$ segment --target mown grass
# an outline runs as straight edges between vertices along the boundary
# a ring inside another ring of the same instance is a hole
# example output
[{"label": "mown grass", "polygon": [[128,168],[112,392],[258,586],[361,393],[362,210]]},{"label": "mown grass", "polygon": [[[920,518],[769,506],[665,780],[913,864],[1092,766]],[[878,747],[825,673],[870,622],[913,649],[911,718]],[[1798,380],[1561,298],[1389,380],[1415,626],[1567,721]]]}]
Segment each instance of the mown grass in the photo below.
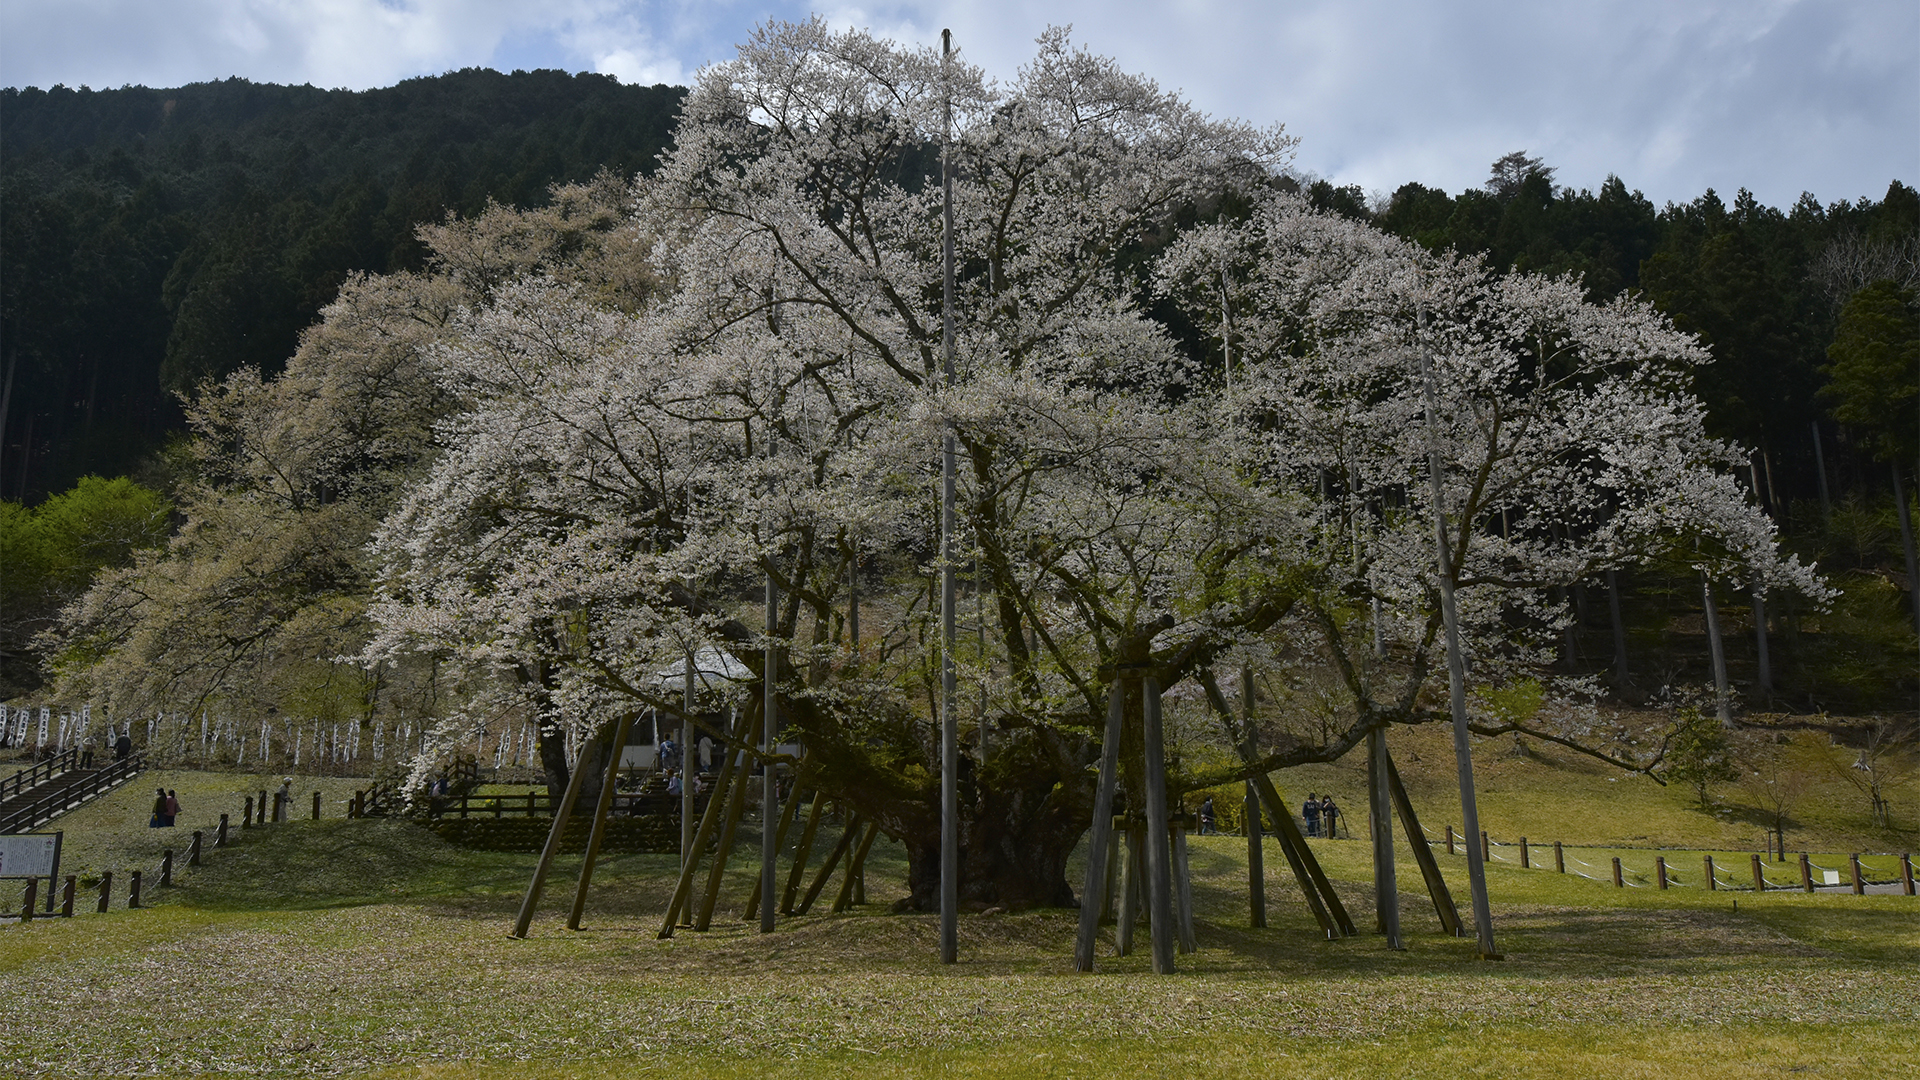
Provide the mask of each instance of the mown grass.
[{"label": "mown grass", "polygon": [[[382,1077],[858,1076],[1087,1077],[1153,1073],[1202,1076],[1783,1076],[1820,1068],[1883,1076],[1909,1070],[1920,1035],[1920,903],[1908,897],[1636,889],[1495,863],[1489,873],[1503,962],[1477,961],[1470,941],[1442,937],[1409,858],[1399,867],[1408,950],[1389,952],[1377,935],[1322,941],[1276,849],[1267,849],[1270,928],[1246,927],[1244,839],[1228,836],[1192,838],[1200,952],[1180,958],[1180,975],[1154,978],[1144,944],[1131,957],[1112,957],[1109,936],[1094,976],[1071,973],[1072,911],[964,917],[960,965],[938,965],[935,919],[882,913],[904,891],[900,849],[877,846],[868,873],[870,905],[848,916],[808,915],[762,937],[738,918],[753,877],[742,860],[728,876],[712,932],[656,938],[676,860],[643,854],[603,859],[581,933],[562,927],[579,859],[562,858],[529,940],[505,937],[534,857],[457,849],[407,822],[328,820],[248,830],[169,890],[149,890],[153,908],[0,928],[0,983],[26,990],[0,997],[0,1072],[22,1075],[358,1075]],[[1313,844],[1363,931],[1373,924],[1365,843],[1333,839]],[[1442,862],[1465,909],[1464,859]],[[103,810],[101,830],[151,837]]]}]

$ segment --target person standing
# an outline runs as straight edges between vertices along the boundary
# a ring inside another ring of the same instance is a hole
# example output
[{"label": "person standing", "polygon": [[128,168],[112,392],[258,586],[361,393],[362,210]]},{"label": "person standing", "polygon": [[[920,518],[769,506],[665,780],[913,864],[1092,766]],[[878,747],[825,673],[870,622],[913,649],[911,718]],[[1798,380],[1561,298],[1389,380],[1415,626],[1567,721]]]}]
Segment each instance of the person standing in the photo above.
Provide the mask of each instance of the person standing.
[{"label": "person standing", "polygon": [[1203,801],[1199,809],[1199,830],[1201,835],[1212,835],[1215,831],[1215,810],[1212,798],[1209,794]]},{"label": "person standing", "polygon": [[1303,818],[1307,837],[1319,837],[1321,815],[1320,804],[1315,794],[1310,792],[1302,806]]},{"label": "person standing", "polygon": [[1338,838],[1337,823],[1340,813],[1330,793],[1322,797],[1320,804],[1320,815],[1328,838]]},{"label": "person standing", "polygon": [[283,777],[283,783],[276,794],[274,812],[274,820],[282,824],[288,820],[290,813],[291,792],[292,776]]},{"label": "person standing", "polygon": [[167,794],[165,788],[160,788],[152,806],[149,827],[154,828],[164,827],[170,823],[166,820],[167,800]]},{"label": "person standing", "polygon": [[176,791],[169,789],[166,793],[165,806],[166,810],[164,827],[174,827],[179,811],[179,804]]},{"label": "person standing", "polygon": [[129,734],[123,733],[114,741],[115,761],[125,760],[131,753],[133,744]]}]

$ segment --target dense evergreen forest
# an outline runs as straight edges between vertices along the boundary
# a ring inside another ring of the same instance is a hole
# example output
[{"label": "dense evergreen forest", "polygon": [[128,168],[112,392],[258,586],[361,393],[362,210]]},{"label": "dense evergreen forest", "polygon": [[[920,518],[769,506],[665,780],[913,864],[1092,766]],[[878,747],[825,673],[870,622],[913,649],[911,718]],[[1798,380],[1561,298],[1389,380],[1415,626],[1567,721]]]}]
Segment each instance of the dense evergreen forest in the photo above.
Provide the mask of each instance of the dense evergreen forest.
[{"label": "dense evergreen forest", "polygon": [[[159,505],[118,489],[75,487],[83,476],[132,476],[165,491],[165,441],[185,429],[177,395],[248,365],[275,373],[349,275],[421,268],[428,254],[417,227],[499,205],[540,207],[554,185],[650,170],[670,140],[684,89],[627,87],[606,76],[471,69],[366,92],[256,84],[240,79],[169,89],[0,89],[0,494],[13,512],[119,522],[105,534],[151,533]],[[1825,203],[1808,194],[1786,209],[1763,206],[1745,191],[1659,207],[1615,177],[1595,191],[1558,187],[1549,164],[1516,152],[1494,164],[1485,187],[1453,194],[1409,182],[1382,204],[1358,189],[1307,179],[1301,191],[1315,206],[1371,223],[1429,248],[1483,255],[1490,269],[1579,273],[1592,300],[1639,292],[1710,346],[1716,358],[1697,383],[1712,432],[1753,450],[1747,481],[1796,549],[1831,572],[1869,574],[1827,624],[1855,629],[1800,643],[1796,609],[1775,612],[1786,635],[1779,689],[1802,706],[1829,700],[1859,707],[1903,699],[1914,683],[1900,592],[1907,587],[1892,500],[1893,464],[1911,471],[1916,461],[1920,193],[1896,180],[1881,198]],[[126,542],[115,538],[104,556],[49,546],[42,562],[65,568],[62,588],[10,597],[0,692],[37,683],[25,643],[98,566],[125,560]],[[1627,619],[1651,644],[1700,600],[1684,573],[1650,574],[1627,583]],[[1603,670],[1612,651],[1604,616],[1583,617],[1568,641],[1569,666]],[[1188,345],[1203,352],[1219,344],[1196,332]]]},{"label": "dense evergreen forest", "polygon": [[414,229],[449,214],[472,215],[491,201],[520,206],[544,203],[551,184],[588,180],[602,168],[626,175],[651,168],[668,141],[683,89],[632,86],[601,75],[470,69],[365,92],[260,84],[237,78],[173,89],[0,89],[0,402],[0,496],[31,503],[69,488],[83,475],[132,473],[184,422],[174,394],[247,364],[276,371],[348,274],[416,268],[425,254]]}]

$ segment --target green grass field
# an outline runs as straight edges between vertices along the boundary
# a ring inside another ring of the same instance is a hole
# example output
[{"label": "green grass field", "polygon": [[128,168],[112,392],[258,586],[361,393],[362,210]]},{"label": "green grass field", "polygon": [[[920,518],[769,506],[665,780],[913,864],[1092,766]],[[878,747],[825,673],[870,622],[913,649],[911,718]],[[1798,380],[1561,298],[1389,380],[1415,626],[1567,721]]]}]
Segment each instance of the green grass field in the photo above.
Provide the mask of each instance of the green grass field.
[{"label": "green grass field", "polygon": [[[1363,934],[1340,942],[1323,941],[1271,843],[1266,854],[1270,928],[1247,929],[1244,838],[1192,839],[1200,949],[1171,977],[1153,977],[1144,945],[1122,959],[1105,943],[1095,976],[1071,972],[1072,911],[964,917],[958,966],[938,965],[934,918],[884,913],[903,890],[900,850],[877,846],[868,873],[870,904],[849,916],[809,915],[763,937],[737,917],[752,878],[736,860],[712,932],[656,939],[675,860],[638,854],[602,860],[581,933],[562,926],[579,859],[563,857],[528,941],[505,936],[534,857],[456,849],[408,822],[339,820],[352,781],[320,781],[328,819],[245,831],[139,910],[91,914],[0,929],[0,1075],[315,1075],[459,1077],[779,1076],[1100,1077],[1139,1074],[1282,1077],[1903,1074],[1920,1064],[1920,898],[1636,889],[1495,862],[1489,875],[1502,962],[1477,961],[1470,941],[1444,938],[1405,850],[1399,872],[1409,949],[1392,953],[1375,933],[1364,842],[1314,842]],[[1737,881],[1748,872],[1738,826],[1596,772],[1516,757],[1487,766],[1489,831],[1604,846],[1578,856],[1592,863],[1617,851],[1650,874],[1653,835],[1723,850]],[[260,782],[223,774],[149,778],[65,819],[71,871],[124,867],[155,854],[162,840],[144,825],[153,786],[175,787],[186,805],[182,826],[205,826]],[[1437,832],[1447,813],[1436,777],[1452,765],[1427,747],[1397,746],[1410,787]],[[1821,851],[1886,850],[1904,838],[1859,831],[1838,811]],[[1336,768],[1315,777],[1282,775],[1288,797],[1331,786],[1357,812],[1361,787]],[[1464,859],[1441,859],[1465,909]],[[1697,881],[1698,855],[1689,850],[1675,871]]]}]

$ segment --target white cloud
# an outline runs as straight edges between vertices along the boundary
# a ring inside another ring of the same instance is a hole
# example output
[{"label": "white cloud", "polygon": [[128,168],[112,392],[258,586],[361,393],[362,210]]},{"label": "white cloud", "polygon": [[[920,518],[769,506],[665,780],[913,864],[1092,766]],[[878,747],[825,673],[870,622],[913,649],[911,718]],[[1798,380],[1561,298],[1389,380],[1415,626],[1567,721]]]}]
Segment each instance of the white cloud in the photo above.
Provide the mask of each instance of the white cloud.
[{"label": "white cloud", "polygon": [[[1889,179],[1920,180],[1920,6],[1908,0],[1631,0],[1582,4],[1511,0],[1296,0],[1256,3],[1215,0],[1056,0],[1044,6],[1008,0],[851,0],[818,7],[829,21],[932,47],[946,26],[969,61],[1010,79],[1048,23],[1073,23],[1077,41],[1186,94],[1211,114],[1286,124],[1302,141],[1299,164],[1337,181],[1380,191],[1412,179],[1455,191],[1481,182],[1492,159],[1521,147],[1546,157],[1565,183],[1594,187],[1613,171],[1658,200],[1691,198],[1706,187],[1747,187],[1777,205],[1808,189],[1828,199],[1882,194]],[[237,75],[262,80],[364,88],[469,65],[597,70],[637,83],[684,82],[769,17],[805,19],[806,6],[759,0],[187,0],[6,0],[0,11],[0,82],[10,85],[165,85]]]}]

